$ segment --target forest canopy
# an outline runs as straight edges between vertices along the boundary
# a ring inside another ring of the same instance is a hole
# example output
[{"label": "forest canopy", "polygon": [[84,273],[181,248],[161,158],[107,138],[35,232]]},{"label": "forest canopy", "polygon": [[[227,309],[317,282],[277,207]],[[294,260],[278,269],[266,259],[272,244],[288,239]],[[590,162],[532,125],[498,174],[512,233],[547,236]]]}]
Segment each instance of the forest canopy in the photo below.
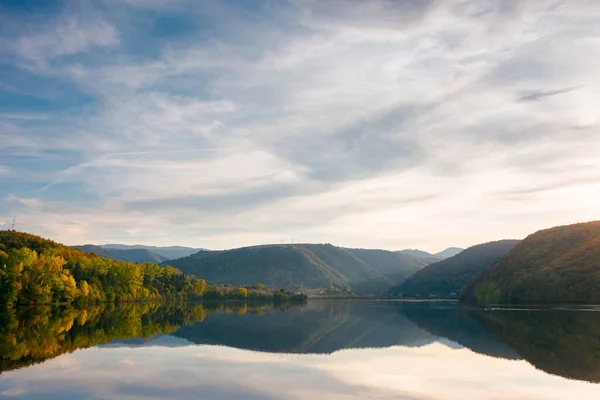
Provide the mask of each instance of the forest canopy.
[{"label": "forest canopy", "polygon": [[397,297],[399,293],[403,297],[422,298],[455,298],[461,287],[469,283],[482,272],[490,268],[503,257],[517,244],[519,240],[501,240],[473,246],[452,257],[429,265],[417,272],[400,285],[393,287],[390,291],[391,297]]},{"label": "forest canopy", "polygon": [[126,262],[100,257],[93,253],[89,254],[30,234],[12,231],[0,231],[0,304],[34,304],[146,300],[166,298],[248,299],[273,299],[278,300],[296,297],[287,291],[254,290],[242,287],[218,288],[197,277],[184,274],[181,270],[168,266],[162,266],[152,263],[138,263]]},{"label": "forest canopy", "polygon": [[600,303],[600,221],[591,222],[557,227],[536,232],[523,240],[505,257],[460,291],[460,301],[482,304],[511,303],[569,303],[596,304]]}]

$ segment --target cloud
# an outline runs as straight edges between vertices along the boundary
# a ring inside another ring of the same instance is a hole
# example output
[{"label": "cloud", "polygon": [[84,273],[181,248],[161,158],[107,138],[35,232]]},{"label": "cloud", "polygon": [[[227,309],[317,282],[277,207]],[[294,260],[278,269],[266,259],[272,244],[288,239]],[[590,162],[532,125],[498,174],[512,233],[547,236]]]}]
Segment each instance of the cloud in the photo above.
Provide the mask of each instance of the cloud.
[{"label": "cloud", "polygon": [[94,48],[113,47],[119,44],[118,31],[110,22],[98,15],[96,11],[82,2],[77,6],[75,2],[63,13],[52,18],[45,18],[41,15],[34,15],[18,20],[19,26],[14,22],[9,24],[10,29],[18,32],[12,40],[4,36],[3,45],[26,62],[33,63],[33,67],[44,67],[54,59],[88,51]]},{"label": "cloud", "polygon": [[[600,145],[600,118],[594,105],[600,101],[600,74],[589,59],[600,47],[597,37],[600,4],[578,1],[560,4],[551,0],[534,2],[293,1],[259,5],[214,2],[198,8],[184,1],[169,10],[171,17],[201,22],[175,36],[153,34],[150,28],[167,6],[164,2],[108,1],[101,6],[95,3],[71,4],[46,17],[18,13],[2,41],[10,56],[1,58],[11,66],[0,87],[0,100],[14,107],[0,118],[2,166],[11,172],[0,174],[5,193],[0,194],[0,208],[17,215],[31,230],[66,242],[145,241],[151,244],[173,243],[222,248],[290,238],[354,246],[395,248],[465,246],[489,240],[520,236],[553,224],[600,218],[589,198],[570,198],[568,192],[590,197],[600,193],[599,183],[590,171],[600,168],[597,151]],[[32,197],[40,204],[25,204]]]},{"label": "cloud", "polygon": [[553,96],[564,93],[567,93],[578,88],[566,88],[562,89],[544,91],[536,90],[528,91],[524,91],[519,94],[519,101],[527,102],[534,101],[538,101],[542,100],[547,97]]}]

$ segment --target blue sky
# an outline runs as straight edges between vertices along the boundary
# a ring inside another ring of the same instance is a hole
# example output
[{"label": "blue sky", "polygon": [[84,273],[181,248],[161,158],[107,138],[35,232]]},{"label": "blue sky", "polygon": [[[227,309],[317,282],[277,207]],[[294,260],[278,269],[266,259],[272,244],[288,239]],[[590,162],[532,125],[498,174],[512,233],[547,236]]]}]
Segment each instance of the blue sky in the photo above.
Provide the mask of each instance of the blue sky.
[{"label": "blue sky", "polygon": [[116,242],[227,248],[260,243],[299,242],[330,242],[338,245],[397,249],[416,246],[431,251],[506,238],[520,238],[534,231],[555,225],[599,219],[600,177],[600,71],[596,65],[600,50],[600,1],[337,1],[194,1],[180,0],[10,1],[0,1],[0,228],[7,228],[16,216],[18,228],[70,244]]}]

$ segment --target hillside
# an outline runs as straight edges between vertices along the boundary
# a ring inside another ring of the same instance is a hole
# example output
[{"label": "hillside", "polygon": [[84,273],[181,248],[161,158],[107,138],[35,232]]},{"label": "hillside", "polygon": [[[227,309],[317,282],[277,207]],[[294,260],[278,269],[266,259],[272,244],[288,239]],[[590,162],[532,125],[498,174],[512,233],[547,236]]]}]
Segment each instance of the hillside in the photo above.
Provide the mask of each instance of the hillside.
[{"label": "hillside", "polygon": [[96,302],[123,300],[152,299],[175,296],[179,297],[202,296],[207,290],[206,282],[183,274],[180,270],[168,266],[162,267],[152,263],[138,264],[114,260],[83,252],[34,235],[13,231],[0,231],[0,304],[44,304],[51,303]]},{"label": "hillside", "polygon": [[302,302],[306,300],[306,295],[297,295],[282,290],[270,291],[263,287],[216,287],[207,284],[205,280],[196,278],[168,265],[160,266],[154,263],[132,263],[101,257],[94,253],[88,253],[30,234],[13,231],[0,231],[0,305],[30,304],[83,303],[160,299],[165,298],[223,300],[232,299],[237,300],[287,302]]},{"label": "hillside", "polygon": [[406,255],[420,260],[427,264],[435,263],[442,260],[442,259],[428,252],[417,249],[405,249],[398,252],[398,253]]},{"label": "hillside", "polygon": [[110,258],[115,260],[139,263],[150,262],[155,263],[159,263],[170,260],[169,259],[147,249],[124,249],[122,250],[109,248],[92,245],[83,245],[79,246],[72,246],[72,248],[79,249],[87,253],[94,253],[100,256]]},{"label": "hillside", "polygon": [[127,250],[147,250],[162,257],[166,260],[171,260],[188,256],[206,249],[200,248],[196,248],[181,246],[149,246],[137,244],[135,245],[113,244],[107,244],[97,246],[104,249]]},{"label": "hillside", "polygon": [[450,298],[455,297],[459,290],[474,279],[483,271],[491,267],[509,252],[518,242],[517,240],[502,240],[473,246],[450,258],[427,266],[416,273],[401,284],[391,289],[390,294],[395,296],[400,292],[404,297],[433,298]]},{"label": "hillside", "polygon": [[600,304],[600,221],[557,227],[537,232],[529,236],[520,243],[504,258],[488,271],[480,276],[461,291],[460,300],[467,302],[490,303],[581,303]]},{"label": "hillside", "polygon": [[358,294],[371,294],[384,293],[389,287],[399,283],[424,266],[423,262],[408,256],[393,252],[381,250],[346,249],[327,244],[296,244],[292,245],[268,245],[247,247],[223,251],[205,251],[180,259],[169,262],[185,272],[200,276],[215,284],[224,283],[243,285],[253,285],[260,282],[270,287],[281,287],[291,290],[327,289],[331,287],[343,292],[352,291]]},{"label": "hillside", "polygon": [[400,254],[396,252],[382,250],[339,248],[349,253],[374,269],[395,284],[402,282],[427,264],[423,261],[405,254]]}]

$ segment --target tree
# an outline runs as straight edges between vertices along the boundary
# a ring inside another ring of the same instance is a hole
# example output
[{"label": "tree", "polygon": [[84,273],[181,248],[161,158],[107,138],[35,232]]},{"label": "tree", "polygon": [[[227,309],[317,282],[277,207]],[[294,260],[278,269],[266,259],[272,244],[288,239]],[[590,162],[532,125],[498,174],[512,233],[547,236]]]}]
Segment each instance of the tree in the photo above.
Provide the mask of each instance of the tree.
[{"label": "tree", "polygon": [[242,299],[246,299],[248,296],[248,292],[247,288],[243,287],[240,287],[235,290],[236,297]]},{"label": "tree", "polygon": [[193,290],[195,295],[200,297],[204,295],[207,289],[207,284],[205,280],[201,279],[197,279],[194,283],[193,286]]}]

